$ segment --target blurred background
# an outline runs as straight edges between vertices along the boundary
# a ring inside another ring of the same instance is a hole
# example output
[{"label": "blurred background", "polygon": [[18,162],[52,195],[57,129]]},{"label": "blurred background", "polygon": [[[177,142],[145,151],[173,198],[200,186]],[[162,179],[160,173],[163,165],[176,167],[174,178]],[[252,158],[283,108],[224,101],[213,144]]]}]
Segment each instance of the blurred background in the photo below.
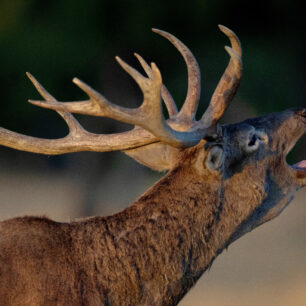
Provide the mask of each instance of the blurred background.
[{"label": "blurred background", "polygon": [[[163,38],[151,32],[152,27],[163,29],[177,36],[192,50],[200,65],[202,73],[202,93],[198,116],[201,116],[228,62],[228,56],[223,47],[228,41],[218,29],[216,24],[223,24],[235,31],[241,40],[243,49],[244,73],[239,91],[224,118],[224,122],[234,122],[250,117],[295,106],[305,106],[306,90],[306,25],[302,1],[273,0],[267,1],[219,1],[195,0],[186,2],[170,1],[65,0],[0,0],[0,126],[29,135],[47,138],[63,137],[67,131],[66,125],[55,112],[38,108],[26,102],[30,98],[40,98],[25,75],[28,70],[59,100],[68,101],[84,99],[84,94],[70,82],[75,75],[104,94],[110,101],[124,106],[135,107],[140,105],[142,97],[138,87],[113,59],[118,55],[132,65],[140,69],[132,53],[139,52],[146,60],[156,62],[161,70],[164,81],[179,105],[184,101],[187,87],[186,67],[179,53]],[[162,176],[141,166],[120,152],[108,153],[77,153],[60,156],[43,156],[0,147],[0,219],[29,214],[46,215],[61,222],[85,216],[110,214],[125,208],[152,184]],[[306,305],[306,190],[301,190],[295,200],[276,220],[264,225],[236,242],[218,258],[210,270],[201,279],[180,305]],[[101,133],[112,133],[127,130],[129,126],[108,119],[77,116],[82,125],[92,132]],[[306,158],[305,136],[289,155],[288,162],[293,163]]]}]

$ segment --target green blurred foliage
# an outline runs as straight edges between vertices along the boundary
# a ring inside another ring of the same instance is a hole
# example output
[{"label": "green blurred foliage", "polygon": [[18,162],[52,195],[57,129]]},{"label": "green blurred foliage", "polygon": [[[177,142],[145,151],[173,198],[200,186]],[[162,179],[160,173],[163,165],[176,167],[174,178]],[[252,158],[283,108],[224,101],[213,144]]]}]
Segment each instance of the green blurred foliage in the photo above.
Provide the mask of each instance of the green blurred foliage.
[{"label": "green blurred foliage", "polygon": [[[240,37],[244,52],[244,72],[243,81],[237,98],[250,105],[260,113],[275,111],[294,106],[305,105],[306,87],[305,31],[306,27],[302,1],[275,0],[271,1],[218,1],[196,0],[187,2],[134,0],[129,1],[117,0],[64,0],[0,0],[0,61],[1,65],[0,80],[1,87],[0,96],[1,104],[0,125],[11,129],[25,132],[29,134],[56,137],[62,134],[65,126],[54,112],[37,109],[25,102],[29,98],[39,97],[24,75],[25,70],[32,72],[53,95],[61,100],[73,100],[85,98],[83,94],[70,82],[74,76],[78,76],[97,89],[111,93],[121,88],[126,79],[114,62],[113,57],[118,54],[130,63],[138,67],[132,55],[135,50],[147,59],[156,61],[161,69],[166,84],[179,104],[183,102],[187,86],[185,66],[178,52],[163,39],[150,32],[151,27],[161,28],[174,34],[185,42],[198,58],[203,74],[203,89],[200,113],[204,110],[215,87],[228,61],[228,55],[224,52],[223,45],[229,43],[216,28],[218,22],[232,28]],[[136,86],[131,82],[133,88],[137,91]]]}]

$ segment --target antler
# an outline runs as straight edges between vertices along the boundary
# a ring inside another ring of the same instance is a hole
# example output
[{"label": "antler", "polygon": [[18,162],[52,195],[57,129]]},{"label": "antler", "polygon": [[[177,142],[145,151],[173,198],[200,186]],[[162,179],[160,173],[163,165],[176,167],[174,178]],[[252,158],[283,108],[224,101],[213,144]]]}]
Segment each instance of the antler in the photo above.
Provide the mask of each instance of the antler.
[{"label": "antler", "polygon": [[[79,79],[74,78],[73,82],[88,95],[89,99],[84,101],[60,102],[47,92],[43,87],[31,74],[26,73],[44,100],[38,101],[28,100],[32,104],[57,111],[66,122],[70,130],[66,137],[54,140],[36,138],[19,134],[0,128],[0,144],[22,150],[46,154],[60,154],[79,151],[100,151],[127,150],[160,141],[175,147],[190,147],[199,142],[203,137],[214,136],[215,131],[214,127],[232,98],[237,88],[241,74],[241,50],[238,38],[227,28],[220,26],[220,28],[230,39],[233,48],[225,47],[231,58],[230,62],[212,98],[208,109],[198,123],[194,119],[200,95],[200,72],[197,62],[191,52],[185,45],[172,35],[166,32],[155,29],[153,31],[167,38],[179,51],[183,55],[188,71],[188,87],[187,96],[181,111],[177,114],[177,109],[172,97],[162,82],[160,71],[153,62],[150,67],[137,53],[135,55],[146,72],[148,77],[145,77],[118,57],[116,59],[123,69],[137,82],[143,93],[144,98],[141,106],[135,109],[129,109],[113,104],[100,94]],[[77,113],[110,118],[137,126],[133,130],[119,134],[97,135],[84,130],[71,113]],[[167,107],[170,118],[166,121],[162,113],[161,96]]]},{"label": "antler", "polygon": [[201,86],[201,75],[198,63],[190,50],[179,40],[175,37],[169,33],[157,29],[153,29],[153,32],[157,33],[166,38],[177,48],[183,57],[186,63],[188,72],[188,86],[187,95],[184,103],[177,117],[178,118],[186,119],[188,121],[193,122],[195,114],[197,110],[198,104],[200,98]]},{"label": "antler", "polygon": [[226,27],[219,24],[219,28],[230,40],[232,47],[225,46],[225,50],[227,51],[230,56],[230,61],[212,96],[209,106],[202,117],[201,122],[204,126],[211,127],[216,126],[217,122],[222,116],[229,104],[232,100],[238,88],[242,74],[242,59],[241,61],[242,52],[241,45],[239,40],[235,33]]}]

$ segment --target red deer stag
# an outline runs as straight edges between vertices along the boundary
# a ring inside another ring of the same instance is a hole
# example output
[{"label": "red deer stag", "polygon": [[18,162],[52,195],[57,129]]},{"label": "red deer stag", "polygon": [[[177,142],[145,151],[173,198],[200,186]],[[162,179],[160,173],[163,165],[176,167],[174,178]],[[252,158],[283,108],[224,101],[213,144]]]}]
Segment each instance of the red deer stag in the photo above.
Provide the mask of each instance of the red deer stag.
[{"label": "red deer stag", "polygon": [[[44,89],[32,75],[28,76],[42,97],[42,101],[28,101],[35,105],[57,111],[67,123],[70,131],[66,137],[59,139],[41,139],[23,135],[0,128],[0,144],[16,149],[45,154],[59,154],[81,151],[106,151],[121,150],[139,162],[155,170],[169,170],[167,174],[129,207],[121,212],[107,217],[94,217],[77,222],[61,223],[38,217],[20,217],[0,222],[0,305],[176,305],[200,277],[212,264],[217,255],[232,242],[261,224],[277,216],[291,201],[298,189],[306,185],[306,160],[290,167],[286,162],[286,155],[306,130],[306,108],[298,108],[243,121],[237,124],[221,125],[218,122],[235,94],[241,77],[242,68],[240,43],[236,35],[226,27],[220,25],[220,29],[229,39],[232,47],[225,47],[230,56],[230,61],[212,97],[208,108],[200,120],[196,122],[195,115],[200,95],[200,72],[197,62],[188,48],[171,34],[158,30],[152,30],[167,39],[177,48],[184,58],[188,69],[188,90],[185,102],[179,113],[169,92],[163,84],[160,72],[154,62],[149,66],[140,55],[135,55],[146,72],[147,78],[117,57],[119,64],[139,85],[143,93],[143,104],[134,110],[115,105],[76,77],[73,82],[89,96],[88,100],[76,102],[60,102]],[[108,135],[97,135],[84,130],[71,113],[107,117],[134,125],[134,129],[124,133]],[[167,121],[162,114],[161,98],[165,102],[169,115]]]}]

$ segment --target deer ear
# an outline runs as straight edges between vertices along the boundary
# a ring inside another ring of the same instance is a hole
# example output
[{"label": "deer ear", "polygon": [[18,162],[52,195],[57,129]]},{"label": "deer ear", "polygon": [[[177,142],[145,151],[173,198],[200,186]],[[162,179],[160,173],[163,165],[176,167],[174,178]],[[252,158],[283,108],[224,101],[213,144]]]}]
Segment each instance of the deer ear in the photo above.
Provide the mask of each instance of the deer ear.
[{"label": "deer ear", "polygon": [[154,170],[161,171],[166,171],[173,168],[178,160],[180,154],[180,150],[174,147],[168,145],[164,143],[154,143],[144,146],[124,151],[125,155],[126,154],[141,164]]},{"label": "deer ear", "polygon": [[218,170],[222,167],[224,159],[224,152],[223,148],[219,145],[214,145],[216,146],[212,146],[209,151],[206,159],[205,162],[206,167],[211,170]]}]

